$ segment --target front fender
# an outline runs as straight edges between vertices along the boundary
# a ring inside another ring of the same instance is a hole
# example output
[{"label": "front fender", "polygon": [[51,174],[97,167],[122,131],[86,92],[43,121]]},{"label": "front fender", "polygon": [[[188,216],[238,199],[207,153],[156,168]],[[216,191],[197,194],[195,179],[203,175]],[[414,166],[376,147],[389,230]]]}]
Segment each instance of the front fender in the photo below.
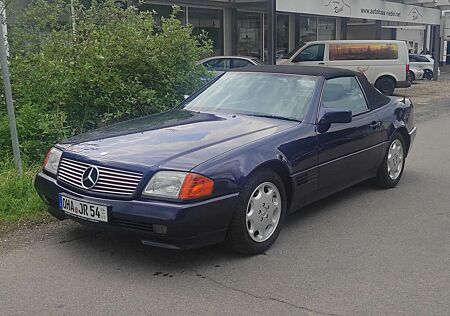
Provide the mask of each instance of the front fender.
[{"label": "front fender", "polygon": [[254,148],[244,150],[239,153],[232,154],[219,158],[196,167],[191,171],[205,175],[215,181],[215,191],[221,194],[229,194],[239,192],[244,184],[254,171],[260,168],[269,167],[273,168],[274,166],[288,175],[291,173],[289,164],[282,154],[277,149],[273,150],[267,150],[263,148],[258,149]]}]

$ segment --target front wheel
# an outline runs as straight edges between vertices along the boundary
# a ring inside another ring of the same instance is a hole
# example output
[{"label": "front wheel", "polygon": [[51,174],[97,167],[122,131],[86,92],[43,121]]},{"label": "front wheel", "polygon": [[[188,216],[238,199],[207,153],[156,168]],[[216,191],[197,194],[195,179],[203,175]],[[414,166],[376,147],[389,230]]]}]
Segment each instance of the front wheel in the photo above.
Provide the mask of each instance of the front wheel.
[{"label": "front wheel", "polygon": [[393,138],[390,144],[387,152],[381,165],[377,176],[376,181],[379,186],[383,188],[394,188],[399,182],[403,174],[404,169],[405,165],[406,151],[405,142],[401,134],[396,133]]},{"label": "front wheel", "polygon": [[238,252],[247,255],[254,255],[262,253],[269,249],[278,237],[283,226],[286,215],[286,195],[283,183],[279,176],[271,170],[259,170],[246,183],[240,195],[238,203],[227,234],[226,245]]}]

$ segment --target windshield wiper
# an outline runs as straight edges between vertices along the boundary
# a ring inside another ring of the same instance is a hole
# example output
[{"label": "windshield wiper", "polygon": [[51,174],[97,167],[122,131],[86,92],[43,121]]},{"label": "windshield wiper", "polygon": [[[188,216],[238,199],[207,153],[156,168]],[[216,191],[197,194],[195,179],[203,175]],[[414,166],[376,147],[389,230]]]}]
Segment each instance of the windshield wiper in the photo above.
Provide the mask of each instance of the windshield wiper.
[{"label": "windshield wiper", "polygon": [[292,118],[285,117],[272,115],[261,114],[243,113],[236,113],[237,115],[241,115],[257,117],[267,118],[284,120],[286,121],[301,122],[300,120]]}]

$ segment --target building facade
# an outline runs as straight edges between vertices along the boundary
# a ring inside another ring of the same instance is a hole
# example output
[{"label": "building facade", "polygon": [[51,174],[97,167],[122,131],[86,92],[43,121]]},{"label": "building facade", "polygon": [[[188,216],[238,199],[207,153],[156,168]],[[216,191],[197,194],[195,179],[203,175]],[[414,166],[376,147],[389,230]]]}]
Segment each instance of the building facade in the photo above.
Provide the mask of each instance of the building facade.
[{"label": "building facade", "polygon": [[341,39],[394,39],[407,41],[410,52],[417,53],[434,51],[433,35],[439,36],[442,13],[440,9],[407,4],[402,2],[412,3],[420,0],[387,1],[375,0],[201,0],[146,0],[144,4],[139,6],[141,10],[154,10],[158,17],[169,15],[174,4],[181,8],[179,16],[183,23],[192,24],[195,33],[205,31],[213,42],[215,55],[245,55],[257,57],[264,61],[273,63],[276,58],[309,41]]},{"label": "building facade", "polygon": [[[444,61],[447,55],[450,63],[450,48],[444,40],[444,18],[441,10],[450,10],[450,0],[116,0],[137,5],[142,10],[155,10],[157,18],[170,15],[173,5],[179,6],[181,10],[178,15],[181,22],[192,24],[195,33],[206,32],[213,43],[213,55],[247,55],[257,57],[266,62],[273,63],[276,58],[309,41],[318,40],[349,39],[391,39],[404,40],[412,53],[429,52],[438,55],[440,61]],[[13,12],[25,7],[32,0],[15,0],[10,3]],[[87,3],[91,0],[80,0]]]}]

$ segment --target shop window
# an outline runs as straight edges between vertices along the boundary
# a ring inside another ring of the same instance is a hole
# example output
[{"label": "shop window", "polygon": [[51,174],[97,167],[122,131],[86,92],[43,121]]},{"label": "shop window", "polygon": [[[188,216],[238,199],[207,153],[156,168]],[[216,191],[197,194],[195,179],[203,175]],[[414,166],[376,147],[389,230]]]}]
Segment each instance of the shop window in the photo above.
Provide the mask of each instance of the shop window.
[{"label": "shop window", "polygon": [[371,20],[349,18],[347,25],[347,40],[376,40],[376,28],[375,21]]},{"label": "shop window", "polygon": [[[161,5],[153,4],[143,3],[139,5],[139,10],[142,11],[155,12],[154,18],[157,25],[161,25],[161,19],[169,17],[172,14],[173,10],[173,6],[171,5]],[[182,6],[179,6],[180,10],[177,15],[177,17],[181,22],[184,26],[186,23],[186,8]]]},{"label": "shop window", "polygon": [[193,35],[199,35],[204,32],[207,36],[212,42],[213,47],[213,51],[212,55],[223,55],[223,10],[207,9],[202,8],[188,7],[188,23],[193,26]]},{"label": "shop window", "polygon": [[277,59],[278,59],[286,55],[289,51],[289,16],[280,14],[278,15],[277,16],[277,44],[276,53]]},{"label": "shop window", "polygon": [[262,15],[258,13],[238,12],[237,19],[237,25],[238,36],[237,47],[237,51],[239,55],[256,57],[258,58],[262,58]]},{"label": "shop window", "polygon": [[308,42],[315,41],[317,40],[317,18],[308,16],[296,16],[296,46],[302,46]]},{"label": "shop window", "polygon": [[324,18],[320,17],[319,19],[318,17],[318,40],[335,40],[336,38],[336,19],[334,18]]}]

